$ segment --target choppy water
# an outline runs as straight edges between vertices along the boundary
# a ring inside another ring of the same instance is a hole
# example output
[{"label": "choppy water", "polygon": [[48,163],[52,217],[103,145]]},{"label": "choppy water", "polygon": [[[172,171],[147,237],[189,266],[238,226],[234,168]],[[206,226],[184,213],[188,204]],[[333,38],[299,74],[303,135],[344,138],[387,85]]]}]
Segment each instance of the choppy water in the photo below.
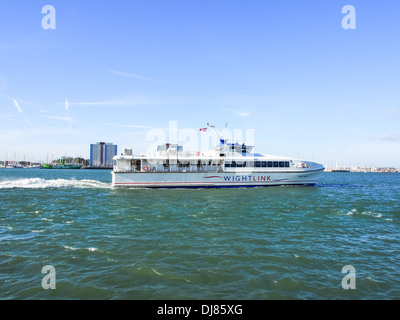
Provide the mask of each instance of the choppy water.
[{"label": "choppy water", "polygon": [[[0,298],[5,299],[295,299],[400,299],[400,174],[324,173],[317,187],[281,187],[238,189],[201,189],[197,190],[171,189],[149,189],[131,190],[111,188],[109,171],[91,170],[0,169]],[[47,265],[54,266],[56,273],[56,289],[43,290],[41,269]],[[351,264],[356,270],[356,289],[342,289],[342,268]]]}]

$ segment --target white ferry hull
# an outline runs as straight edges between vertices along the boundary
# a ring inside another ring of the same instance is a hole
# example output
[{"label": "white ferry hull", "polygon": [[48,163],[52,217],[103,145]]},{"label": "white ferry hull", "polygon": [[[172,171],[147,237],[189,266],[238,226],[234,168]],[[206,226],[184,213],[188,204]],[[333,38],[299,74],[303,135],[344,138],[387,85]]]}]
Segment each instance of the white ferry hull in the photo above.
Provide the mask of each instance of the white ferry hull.
[{"label": "white ferry hull", "polygon": [[304,185],[311,186],[316,184],[320,175],[324,169],[309,170],[290,172],[291,171],[271,172],[217,172],[219,173],[192,172],[112,172],[112,185],[115,187],[140,188],[217,188],[248,187],[261,187],[287,185]]}]

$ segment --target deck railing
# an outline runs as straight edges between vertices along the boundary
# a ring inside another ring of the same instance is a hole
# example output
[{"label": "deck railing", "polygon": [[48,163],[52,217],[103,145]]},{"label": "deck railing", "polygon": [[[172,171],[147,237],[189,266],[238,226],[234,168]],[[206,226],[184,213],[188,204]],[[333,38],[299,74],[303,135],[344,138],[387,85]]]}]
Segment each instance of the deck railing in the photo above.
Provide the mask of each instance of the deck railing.
[{"label": "deck railing", "polygon": [[178,173],[176,172],[183,173],[205,173],[203,172],[212,173],[216,173],[223,172],[222,166],[218,165],[204,165],[202,166],[190,166],[186,167],[172,166],[167,167],[167,166],[161,168],[159,167],[144,166],[139,170],[133,167],[129,168],[119,168],[115,165],[113,171],[115,172],[122,173],[126,172],[149,173]]}]

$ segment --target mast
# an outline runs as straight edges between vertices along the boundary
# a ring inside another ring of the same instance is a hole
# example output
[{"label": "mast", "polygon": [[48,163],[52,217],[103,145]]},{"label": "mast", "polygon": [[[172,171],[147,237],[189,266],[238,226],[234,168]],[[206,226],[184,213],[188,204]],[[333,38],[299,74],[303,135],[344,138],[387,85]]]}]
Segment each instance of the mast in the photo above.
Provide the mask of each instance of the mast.
[{"label": "mast", "polygon": [[220,140],[221,140],[221,138],[217,130],[214,125],[212,125],[208,123],[207,122],[207,127],[213,128]]},{"label": "mast", "polygon": [[[225,145],[229,139],[227,139],[221,138],[221,137],[218,131],[215,127],[214,125],[207,123],[207,127],[214,129],[214,130],[218,137],[220,142],[220,145]],[[226,122],[225,127],[227,127],[227,123]]]}]

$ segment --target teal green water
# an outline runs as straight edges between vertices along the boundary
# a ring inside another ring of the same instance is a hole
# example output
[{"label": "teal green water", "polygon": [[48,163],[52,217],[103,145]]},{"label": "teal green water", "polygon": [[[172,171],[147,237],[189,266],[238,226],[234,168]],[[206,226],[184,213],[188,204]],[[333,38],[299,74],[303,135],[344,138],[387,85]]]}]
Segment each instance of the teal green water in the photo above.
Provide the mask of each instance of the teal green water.
[{"label": "teal green water", "polygon": [[[0,299],[400,299],[400,174],[356,173],[325,173],[316,187],[281,187],[238,189],[149,189],[131,190],[111,188],[111,176],[108,170],[68,170],[0,169]],[[42,268],[51,264],[56,270],[56,289],[42,289]],[[340,272],[345,264],[355,267],[355,289],[342,289],[342,279],[347,275]]]}]

